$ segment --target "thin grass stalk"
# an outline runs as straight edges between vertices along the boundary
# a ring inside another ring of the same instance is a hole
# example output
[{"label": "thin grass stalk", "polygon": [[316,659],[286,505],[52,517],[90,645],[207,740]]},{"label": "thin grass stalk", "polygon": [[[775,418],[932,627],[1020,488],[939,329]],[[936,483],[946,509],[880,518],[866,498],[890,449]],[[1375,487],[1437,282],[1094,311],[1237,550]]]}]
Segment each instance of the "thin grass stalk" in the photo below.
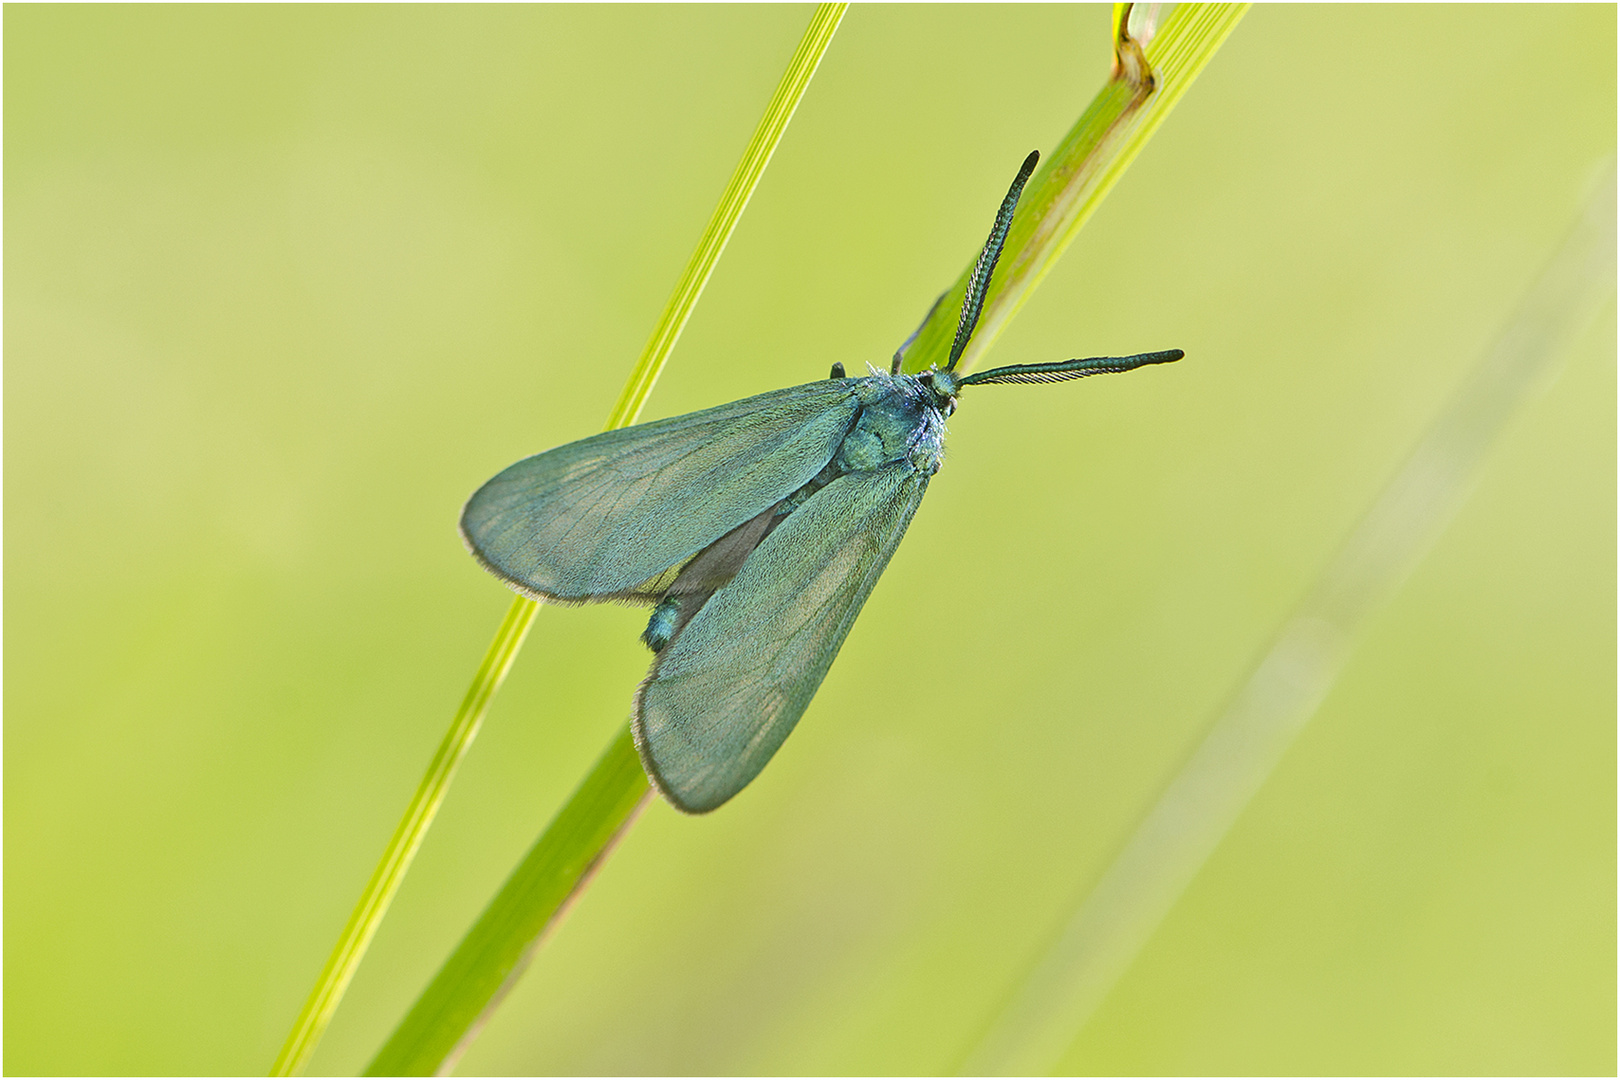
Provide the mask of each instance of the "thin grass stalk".
[{"label": "thin grass stalk", "polygon": [[554,931],[652,796],[627,725],[529,851],[364,1072],[369,1076],[448,1074],[472,1043],[548,937]]},{"label": "thin grass stalk", "polygon": [[[651,795],[627,729],[619,734],[497,894],[370,1065],[367,1075],[421,1075],[449,1070],[518,977]],[[1109,81],[1039,176],[1047,179],[1033,213],[1019,213],[1002,260],[1021,270],[1000,281],[985,310],[999,329],[1044,276],[1093,209],[1235,25],[1247,5],[1182,5],[1194,11],[1168,19],[1154,39],[1158,48],[1144,56],[1141,42],[1131,33],[1130,5],[1116,5],[1114,28],[1115,65]],[[941,303],[923,331],[943,332],[940,360],[947,351],[967,273],[956,287],[957,304]],[[919,340],[907,356],[912,368],[919,354],[934,346]],[[1161,74],[1150,67],[1162,53],[1169,70]]]},{"label": "thin grass stalk", "polygon": [[[478,731],[491,700],[505,678],[539,607],[537,601],[517,596],[510,607],[466,695],[287,1038],[270,1072],[274,1077],[300,1074],[319,1042],[436,815],[456,771]],[[608,431],[634,423],[645,404],[837,28],[848,4],[830,3],[819,5],[714,213],[604,427]],[[628,822],[633,806],[622,817]]]},{"label": "thin grass stalk", "polygon": [[286,1076],[300,1073],[319,1042],[438,811],[456,771],[478,731],[493,696],[505,678],[540,605],[521,596],[510,606],[465,696],[343,930],[271,1069],[271,1076]]},{"label": "thin grass stalk", "polygon": [[[1116,4],[1113,25],[1113,60],[1110,80],[1031,178],[1014,219],[976,331],[959,362],[959,370],[970,371],[1049,272],[1093,212],[1241,19],[1248,4],[1176,4],[1160,26],[1152,25],[1158,5]],[[971,263],[929,316],[905,357],[904,370],[915,372],[946,361],[955,329],[955,323],[972,269]]]},{"label": "thin grass stalk", "polygon": [[609,430],[634,423],[712,273],[730,237],[847,10],[848,3],[819,4],[795,52],[682,277],[663,312],[606,425]]},{"label": "thin grass stalk", "polygon": [[[372,1063],[368,1071],[394,1075],[424,1074],[452,1067],[533,954],[545,932],[556,925],[647,800],[651,793],[627,730],[594,767]],[[847,3],[819,4],[696,248],[607,421],[608,431],[636,421],[847,10]],[[538,603],[521,597],[514,602],[507,621],[522,618],[525,632]],[[401,866],[365,934],[368,941],[406,867]],[[450,751],[458,762],[477,728],[475,718],[465,740]],[[431,820],[431,813],[417,830],[405,865]],[[443,757],[457,730],[453,727],[439,753]],[[448,773],[439,785],[434,810],[449,780]],[[357,953],[348,967],[344,984],[360,958]],[[499,679],[483,698],[485,706]]]},{"label": "thin grass stalk", "polygon": [[1612,160],[1574,226],[1473,371],[1463,379],[1406,461],[1374,501],[1289,618],[1239,692],[1012,995],[962,1067],[961,1075],[1042,1075],[1056,1069],[1083,1027],[1134,960],[1329,693],[1348,658],[1356,636],[1374,612],[1389,601],[1461,507],[1490,449],[1510,418],[1614,293],[1616,249],[1615,171]]}]

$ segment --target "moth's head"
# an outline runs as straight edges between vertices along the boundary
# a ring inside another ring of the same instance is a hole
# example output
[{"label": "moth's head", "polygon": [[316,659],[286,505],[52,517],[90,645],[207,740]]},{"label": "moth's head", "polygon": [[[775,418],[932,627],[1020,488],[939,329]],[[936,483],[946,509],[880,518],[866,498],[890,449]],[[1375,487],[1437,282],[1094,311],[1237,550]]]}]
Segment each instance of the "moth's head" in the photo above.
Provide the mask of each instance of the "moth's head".
[{"label": "moth's head", "polygon": [[921,388],[933,398],[933,404],[947,418],[953,413],[959,391],[963,384],[962,377],[950,370],[932,367],[917,377]]}]

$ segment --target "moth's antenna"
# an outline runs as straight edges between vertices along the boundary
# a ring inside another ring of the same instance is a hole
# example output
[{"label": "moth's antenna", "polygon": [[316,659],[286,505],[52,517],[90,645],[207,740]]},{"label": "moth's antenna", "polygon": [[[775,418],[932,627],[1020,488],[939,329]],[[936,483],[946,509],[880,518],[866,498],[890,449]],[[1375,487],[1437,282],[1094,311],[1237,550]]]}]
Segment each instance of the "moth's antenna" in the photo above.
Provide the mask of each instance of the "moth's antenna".
[{"label": "moth's antenna", "polygon": [[945,370],[953,370],[970,339],[980,315],[985,295],[1001,251],[1023,188],[1039,162],[1039,151],[1032,151],[1025,159],[997,214],[993,228],[970,275],[956,333]]},{"label": "moth's antenna", "polygon": [[1125,357],[1103,357],[1080,359],[1052,363],[1016,365],[992,369],[961,378],[958,382],[959,386],[1002,383],[1041,383],[1066,381],[1096,374],[1125,372],[1143,366],[1177,361],[1185,355],[1180,348]]}]

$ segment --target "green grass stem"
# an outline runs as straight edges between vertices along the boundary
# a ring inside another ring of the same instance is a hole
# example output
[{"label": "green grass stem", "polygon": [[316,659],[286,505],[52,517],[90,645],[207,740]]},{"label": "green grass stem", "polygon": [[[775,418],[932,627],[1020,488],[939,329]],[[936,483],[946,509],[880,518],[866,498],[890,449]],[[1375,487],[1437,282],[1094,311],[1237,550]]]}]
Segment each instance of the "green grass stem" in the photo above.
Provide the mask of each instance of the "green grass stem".
[{"label": "green grass stem", "polygon": [[712,273],[847,9],[848,3],[822,3],[817,8],[680,281],[665,308],[606,425],[609,430],[634,423]]},{"label": "green grass stem", "polygon": [[493,696],[505,678],[540,605],[520,596],[510,607],[465,696],[317,980],[271,1070],[273,1077],[299,1074],[328,1025],[439,808],[457,768],[476,735]]},{"label": "green grass stem", "polygon": [[651,797],[651,790],[626,725],[507,880],[365,1071],[367,1075],[424,1075],[449,1072],[525,969],[544,940],[559,923]]},{"label": "green grass stem", "polygon": [[[515,658],[539,605],[534,601],[516,597],[467,694],[275,1062],[271,1075],[294,1075],[303,1069],[329,1022],[437,812],[457,768],[476,735],[489,704]],[[607,421],[608,430],[633,424],[644,406],[845,13],[848,4],[819,4],[748,146]],[[532,853],[550,852],[572,883],[559,896],[549,897],[548,921],[583,882],[611,839],[618,835],[646,794],[646,784],[637,764],[633,776],[643,789],[630,803],[592,801],[591,793],[582,788]],[[576,803],[606,814],[618,813],[617,823],[602,836],[588,829],[553,836],[577,809]],[[604,772],[600,765],[585,782],[628,779],[621,770]],[[409,1017],[388,1045],[395,1048],[415,1030]],[[584,865],[577,865],[578,845],[597,845]],[[494,991],[490,991],[471,1012],[474,1021]],[[532,890],[522,894],[525,904],[538,902]],[[547,846],[548,837],[566,850]],[[628,761],[637,762],[632,746]]]},{"label": "green grass stem", "polygon": [[[271,1076],[294,1075],[301,1072],[328,1025],[437,812],[495,694],[507,674],[540,604],[519,596],[513,602],[466,695],[272,1067]],[[604,427],[609,430],[635,423],[838,27],[848,4],[819,5],[713,215]],[[572,882],[557,896],[528,889],[519,897],[525,905],[540,904],[548,914],[530,936],[532,940],[582,884],[649,791],[626,732],[630,770],[605,768],[611,761],[624,764],[616,742],[526,859],[525,868],[539,853],[554,857],[559,879]],[[633,779],[642,786],[634,799],[601,798],[594,784],[616,783],[620,795],[629,790]],[[417,1031],[409,1017],[387,1046],[397,1049]],[[594,828],[569,824],[590,812],[602,816]],[[474,1020],[494,991],[490,991],[470,1014]],[[522,874],[521,869],[499,896],[505,896]]]},{"label": "green grass stem", "polygon": [[[1055,149],[1046,156],[1025,189],[975,333],[957,367],[970,372],[1058,260],[1089,217],[1242,18],[1248,4],[1176,4],[1159,27],[1137,28],[1143,5],[1116,4],[1114,22],[1114,57],[1111,78]],[[904,370],[915,372],[945,361],[950,351],[957,316],[972,268],[971,263],[930,315],[905,357]]]},{"label": "green grass stem", "polygon": [[[646,802],[650,792],[627,731],[620,733],[458,946],[367,1069],[370,1075],[423,1075],[451,1068],[544,939]],[[980,334],[968,355],[978,354],[1042,278],[1092,210],[1236,23],[1243,5],[1181,5],[1152,40],[1158,48],[1144,59],[1139,42],[1127,32],[1128,5],[1119,5],[1115,17],[1115,65],[1111,79],[1037,177],[1039,190],[1031,213],[1019,212],[1002,262],[1012,270],[991,295]],[[657,376],[654,347],[677,334],[724,241],[721,212],[740,213],[747,192],[735,179],[664,317],[613,418],[628,423],[639,409],[633,391]],[[778,137],[820,54],[843,11],[826,4],[819,11],[741,167],[762,168],[770,153],[763,140]],[[907,359],[914,359],[940,344],[947,351],[967,274],[956,286],[957,304],[942,304]],[[1159,75],[1149,69],[1162,52],[1167,70]]]}]

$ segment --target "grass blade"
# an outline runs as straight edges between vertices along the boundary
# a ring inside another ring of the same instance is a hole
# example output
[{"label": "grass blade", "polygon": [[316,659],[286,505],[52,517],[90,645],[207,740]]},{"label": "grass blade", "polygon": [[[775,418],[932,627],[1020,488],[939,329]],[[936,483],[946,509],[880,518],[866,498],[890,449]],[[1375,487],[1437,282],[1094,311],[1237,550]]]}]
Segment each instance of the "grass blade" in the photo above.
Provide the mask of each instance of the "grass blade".
[{"label": "grass blade", "polygon": [[1329,692],[1348,656],[1356,632],[1395,592],[1461,505],[1492,443],[1531,389],[1613,293],[1615,268],[1615,175],[1611,164],[1575,226],[1474,371],[1464,379],[1406,462],[1376,499],[1282,629],[1260,664],[1009,1001],[961,1071],[965,1075],[1039,1075],[1051,1070],[1153,933]]},{"label": "grass blade", "polygon": [[817,8],[781,80],[697,247],[605,426],[609,430],[634,423],[730,237],[849,6],[845,3],[822,3]]},{"label": "grass blade", "polygon": [[271,1070],[270,1076],[296,1075],[302,1070],[326,1029],[439,808],[457,768],[478,731],[489,704],[504,679],[526,635],[539,604],[520,596],[510,607],[441,743],[308,997]]},{"label": "grass blade", "polygon": [[[1161,26],[1137,28],[1144,6],[1151,19],[1153,6],[1117,4],[1114,21],[1114,61],[1111,79],[1029,181],[1009,234],[975,334],[958,365],[961,371],[971,370],[1060,257],[1079,230],[1240,20],[1248,4],[1176,4]],[[916,372],[946,360],[971,269],[971,264],[930,314],[905,357],[904,370]]]},{"label": "grass blade", "polygon": [[425,1075],[450,1071],[545,940],[649,800],[651,792],[627,725],[533,846],[367,1068],[366,1075]]},{"label": "grass blade", "polygon": [[[651,792],[626,729],[588,775],[372,1063],[371,1071],[392,1074],[427,1073],[452,1064],[533,950],[542,932],[557,921]],[[605,426],[609,430],[635,422],[847,10],[847,4],[820,4],[816,10],[760,122]],[[431,768],[412,804],[429,803],[425,816],[406,815],[365,893],[277,1064],[277,1076],[294,1071],[307,1059],[393,895],[496,688],[539,605],[520,596],[509,611],[505,625],[522,624],[469,722],[459,714],[433,762],[449,761],[445,770]],[[499,636],[468,695],[472,701],[504,640]]]},{"label": "grass blade", "polygon": [[[510,668],[540,605],[520,596],[514,600],[467,693],[273,1065],[271,1076],[295,1075],[301,1071],[320,1040],[437,813],[457,769],[477,733],[487,708]],[[847,4],[823,4],[819,6],[744,155],[605,425],[609,430],[631,424],[638,417],[693,310],[847,8]]]},{"label": "grass blade", "polygon": [[[627,731],[616,738],[464,938],[366,1071],[371,1075],[414,1075],[450,1069],[551,928],[627,828],[650,793]],[[1128,4],[1115,13],[1115,73],[1034,182],[1036,196],[1014,224],[1003,259],[1011,267],[988,297],[980,330],[966,356],[970,359],[983,348],[1050,268],[1088,216],[1242,15],[1245,5],[1180,5],[1154,39],[1159,51],[1143,55],[1139,41],[1127,32]],[[908,354],[908,367],[945,358],[967,273],[955,288],[957,302],[940,304]],[[686,317],[676,306],[688,283],[685,278],[648,347],[679,331]],[[824,33],[828,39],[843,11],[824,4],[805,37],[809,43],[819,21],[831,19]],[[712,266],[699,251],[688,271],[688,279]],[[621,403],[613,417],[630,423],[639,407]],[[723,211],[734,202],[735,180],[720,204]],[[1167,69],[1161,75],[1150,68],[1161,51]],[[647,360],[645,355],[630,383],[634,387]],[[771,110],[786,98],[780,88]],[[752,145],[744,165],[757,156]],[[813,60],[798,89],[814,70]],[[793,67],[807,54],[803,45]]]}]

